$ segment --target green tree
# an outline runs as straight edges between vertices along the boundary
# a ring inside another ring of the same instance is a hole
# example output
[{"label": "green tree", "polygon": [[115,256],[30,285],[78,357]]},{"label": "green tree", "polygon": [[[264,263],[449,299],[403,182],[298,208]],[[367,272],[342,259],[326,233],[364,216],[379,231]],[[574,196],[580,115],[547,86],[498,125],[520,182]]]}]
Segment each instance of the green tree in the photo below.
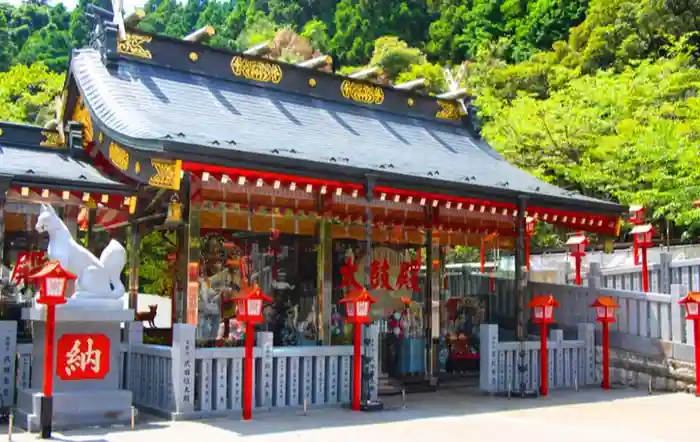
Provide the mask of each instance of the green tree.
[{"label": "green tree", "polygon": [[64,81],[64,75],[52,72],[42,63],[36,63],[30,66],[19,64],[12,67],[9,71],[0,73],[0,121],[9,121],[30,123],[43,125],[49,120],[42,120],[42,115],[47,116],[45,109],[52,107],[54,98],[61,93]]},{"label": "green tree", "polygon": [[5,71],[9,69],[13,55],[14,49],[14,45],[10,38],[10,33],[7,24],[6,15],[0,12],[0,71]]}]

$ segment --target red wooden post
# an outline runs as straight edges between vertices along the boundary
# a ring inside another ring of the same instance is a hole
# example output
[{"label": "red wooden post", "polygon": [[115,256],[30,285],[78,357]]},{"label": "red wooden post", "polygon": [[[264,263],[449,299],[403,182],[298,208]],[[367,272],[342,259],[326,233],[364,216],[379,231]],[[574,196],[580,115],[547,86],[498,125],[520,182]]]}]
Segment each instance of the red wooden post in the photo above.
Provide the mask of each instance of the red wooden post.
[{"label": "red wooden post", "polygon": [[602,378],[602,387],[605,391],[610,389],[610,364],[609,355],[610,351],[609,334],[609,321],[602,321],[602,371],[603,369]]},{"label": "red wooden post", "polygon": [[608,296],[599,296],[591,305],[596,311],[596,321],[601,323],[602,329],[602,387],[605,391],[610,389],[610,362],[609,355],[610,351],[609,334],[609,324],[615,321],[615,310],[620,307],[613,298]]},{"label": "red wooden post", "polygon": [[[255,286],[242,288],[241,292],[234,298],[237,307],[238,319],[246,323],[245,357],[244,364],[243,397],[243,420],[252,420],[253,385],[254,353],[253,355],[254,337],[254,325],[263,321],[262,311],[264,302],[272,302],[271,298],[263,294],[258,285],[253,285]],[[243,285],[247,284],[244,278]]]},{"label": "red wooden post", "polygon": [[653,227],[650,223],[645,225],[638,225],[633,228],[631,232],[633,239],[633,243],[637,248],[641,254],[642,266],[642,288],[644,292],[649,292],[649,286],[648,267],[647,258],[647,248],[653,245],[652,238],[654,231]]},{"label": "red wooden post", "polygon": [[47,305],[46,336],[44,359],[43,388],[43,393],[45,397],[52,397],[53,389],[53,378],[55,355],[54,347],[55,337],[55,305]]},{"label": "red wooden post", "polygon": [[684,305],[686,310],[686,319],[694,322],[695,356],[695,368],[696,390],[696,396],[700,398],[700,292],[689,292],[687,296],[680,300],[679,304]]},{"label": "red wooden post", "polygon": [[370,306],[377,301],[368,293],[366,289],[363,289],[359,292],[351,292],[338,302],[345,305],[348,322],[354,324],[354,342],[353,365],[353,387],[351,407],[351,411],[360,411],[361,407],[362,366],[362,356],[361,351],[362,335],[361,330],[362,324],[370,323]]},{"label": "red wooden post", "polygon": [[544,396],[548,396],[548,376],[549,368],[548,353],[547,330],[548,324],[553,323],[553,317],[554,309],[559,306],[555,298],[551,295],[535,295],[532,299],[529,305],[533,313],[533,322],[540,325],[540,395]]},{"label": "red wooden post", "polygon": [[575,258],[575,285],[582,285],[581,271],[582,257],[586,254],[585,250],[588,244],[587,237],[581,233],[572,236],[567,240],[566,245],[569,249],[570,254]]},{"label": "red wooden post", "polygon": [[647,258],[647,250],[644,246],[641,251],[642,253],[642,284],[643,292],[648,292],[649,290],[648,263]]},{"label": "red wooden post", "polygon": [[250,322],[246,322],[245,355],[243,393],[243,420],[252,420],[253,379],[254,361],[253,351],[254,341],[253,332],[254,334],[254,326]]},{"label": "red wooden post", "polygon": [[362,332],[361,325],[356,323],[354,327],[354,342],[353,365],[353,384],[352,403],[351,407],[352,411],[360,411],[361,393],[361,378],[362,376],[361,351]]},{"label": "red wooden post", "polygon": [[700,397],[700,342],[700,318],[696,318],[693,322],[694,322],[695,355],[695,368],[696,390],[696,396]]},{"label": "red wooden post", "polygon": [[53,411],[53,383],[55,352],[54,348],[55,334],[55,305],[66,303],[66,291],[69,280],[74,280],[75,276],[63,269],[58,261],[53,261],[48,263],[40,270],[28,277],[32,280],[39,281],[40,285],[40,293],[36,303],[45,305],[47,310],[46,330],[44,356],[43,393],[40,405],[40,438],[45,439],[51,438]]},{"label": "red wooden post", "polygon": [[580,255],[575,255],[575,284],[580,286],[582,283],[581,272],[582,256]]},{"label": "red wooden post", "polygon": [[548,395],[548,353],[547,330],[547,324],[544,320],[540,324],[541,328],[540,333],[541,355],[540,372],[541,384],[540,389],[540,393],[543,397]]}]

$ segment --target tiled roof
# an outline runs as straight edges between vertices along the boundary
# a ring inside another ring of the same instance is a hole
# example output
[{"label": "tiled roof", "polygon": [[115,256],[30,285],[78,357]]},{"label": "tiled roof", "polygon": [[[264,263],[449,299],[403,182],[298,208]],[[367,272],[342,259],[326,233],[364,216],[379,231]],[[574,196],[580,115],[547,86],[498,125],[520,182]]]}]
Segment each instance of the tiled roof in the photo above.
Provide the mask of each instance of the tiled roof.
[{"label": "tiled roof", "polygon": [[98,50],[84,49],[73,53],[70,72],[95,121],[106,136],[126,146],[153,154],[166,154],[190,161],[206,161],[216,164],[250,161],[261,167],[269,166],[292,171],[339,171],[356,176],[368,172],[376,173],[379,181],[390,180],[394,183],[412,180],[437,192],[448,191],[464,198],[477,191],[482,195],[492,192],[501,199],[527,195],[534,204],[559,210],[620,215],[625,210],[622,206],[573,193],[539,180],[509,163],[464,125],[427,119],[315,96],[260,86],[255,82],[236,79],[227,80],[217,77],[123,57],[113,60],[106,66]]},{"label": "tiled roof", "polygon": [[101,189],[127,189],[125,185],[106,177],[92,165],[88,159],[80,159],[69,154],[68,150],[54,146],[42,146],[42,140],[51,139],[55,140],[57,133],[37,127],[0,122],[0,175],[10,179],[11,183],[19,185],[45,184],[62,185],[69,187],[84,188],[95,187]]}]

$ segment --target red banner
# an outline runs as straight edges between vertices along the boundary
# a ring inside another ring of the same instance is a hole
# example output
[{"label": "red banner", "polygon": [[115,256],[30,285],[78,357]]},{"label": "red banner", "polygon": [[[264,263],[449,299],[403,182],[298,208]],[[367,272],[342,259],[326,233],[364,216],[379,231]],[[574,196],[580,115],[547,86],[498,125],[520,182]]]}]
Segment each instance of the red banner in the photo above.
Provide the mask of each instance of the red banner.
[{"label": "red banner", "polygon": [[26,281],[29,275],[44,265],[47,261],[46,253],[42,251],[33,251],[29,252],[19,252],[18,255],[16,264],[12,271],[10,279],[15,284],[19,284]]},{"label": "red banner", "polygon": [[102,334],[65,334],[60,337],[57,346],[57,375],[63,380],[69,381],[103,379],[110,371],[110,341],[108,337]]},{"label": "red banner", "polygon": [[[389,276],[390,265],[387,259],[381,260],[376,259],[371,261],[370,266],[370,289],[394,290],[407,289],[414,292],[419,291],[419,265],[417,260],[400,263],[399,274],[392,285]],[[341,266],[340,271],[342,278],[339,288],[345,288],[351,290],[362,290],[362,285],[356,279],[355,274],[358,270],[358,266],[354,264],[353,259],[348,257],[345,264]]]}]

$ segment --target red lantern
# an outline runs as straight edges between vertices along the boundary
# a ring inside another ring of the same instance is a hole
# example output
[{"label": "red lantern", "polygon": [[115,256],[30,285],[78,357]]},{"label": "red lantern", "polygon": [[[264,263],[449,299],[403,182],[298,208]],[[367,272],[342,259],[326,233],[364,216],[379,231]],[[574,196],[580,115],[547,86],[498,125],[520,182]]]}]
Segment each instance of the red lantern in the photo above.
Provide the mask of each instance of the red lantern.
[{"label": "red lantern", "polygon": [[575,258],[576,285],[582,285],[581,274],[581,267],[582,257],[586,255],[586,248],[588,244],[588,239],[583,233],[579,233],[579,234],[569,237],[566,243],[566,245],[569,250],[570,255]]},{"label": "red lantern", "polygon": [[554,309],[559,307],[559,305],[555,298],[551,295],[535,295],[528,306],[532,309],[534,323],[540,323],[548,324],[554,322],[553,317]]},{"label": "red lantern", "polygon": [[30,275],[30,279],[38,280],[40,285],[40,294],[37,300],[38,303],[46,305],[56,305],[66,303],[66,299],[65,294],[69,280],[76,280],[75,276],[63,269],[58,261],[52,261],[40,270]]},{"label": "red lantern", "polygon": [[364,289],[360,292],[351,293],[339,301],[340,304],[345,304],[348,321],[349,323],[358,324],[366,324],[371,322],[370,317],[370,305],[377,301]]},{"label": "red lantern", "polygon": [[646,209],[640,205],[634,205],[629,207],[629,213],[630,215],[628,219],[630,223],[635,225],[639,225],[643,223],[645,219],[645,213]]},{"label": "red lantern", "polygon": [[690,292],[689,294],[678,302],[685,307],[686,311],[686,319],[696,321],[700,320],[700,292]]},{"label": "red lantern", "polygon": [[351,407],[352,411],[360,411],[361,387],[362,368],[361,362],[362,358],[361,349],[361,325],[366,324],[370,322],[370,305],[376,302],[374,298],[365,289],[360,292],[350,293],[338,302],[346,305],[347,318],[348,322],[354,324],[354,343],[353,366],[353,395]]},{"label": "red lantern", "polygon": [[264,302],[270,302],[273,300],[264,294],[256,284],[252,287],[246,287],[234,298],[237,308],[237,319],[247,324],[246,325],[244,368],[244,382],[243,387],[244,391],[243,406],[243,420],[248,420],[252,419],[253,370],[254,360],[253,350],[254,340],[254,324],[263,322],[263,306]]},{"label": "red lantern", "polygon": [[606,296],[599,296],[594,302],[591,306],[596,309],[596,321],[602,323],[606,322],[609,323],[615,322],[615,316],[616,310],[619,306],[612,297]]},{"label": "red lantern", "polygon": [[686,310],[686,319],[693,321],[694,325],[695,359],[695,367],[696,373],[695,372],[696,385],[696,396],[700,397],[700,292],[689,292],[688,295],[680,300],[679,304],[684,305]]},{"label": "red lantern", "polygon": [[266,302],[272,302],[271,298],[262,293],[259,287],[256,285],[246,290],[244,290],[235,297],[234,298],[237,308],[237,316],[239,320],[246,323],[255,324],[263,322],[263,304]]},{"label": "red lantern", "polygon": [[529,272],[530,269],[530,254],[531,238],[535,231],[536,221],[535,217],[527,217],[525,227],[525,257],[526,267]]},{"label": "red lantern", "polygon": [[606,296],[599,296],[590,307],[595,308],[596,314],[596,321],[602,324],[602,370],[603,374],[602,387],[605,391],[610,389],[610,379],[609,375],[610,371],[609,352],[610,354],[609,333],[609,324],[615,321],[615,316],[616,310],[619,306],[612,297]]},{"label": "red lantern", "polygon": [[540,390],[541,396],[547,396],[548,392],[548,359],[547,336],[547,325],[553,322],[554,309],[560,305],[552,295],[535,295],[532,299],[529,305],[533,312],[533,322],[540,324]]},{"label": "red lantern", "polygon": [[654,232],[653,226],[649,223],[644,225],[638,225],[633,228],[631,232],[633,238],[634,250],[641,250],[642,262],[642,287],[644,292],[648,292],[649,288],[647,254],[647,249],[653,245],[652,239]]}]

